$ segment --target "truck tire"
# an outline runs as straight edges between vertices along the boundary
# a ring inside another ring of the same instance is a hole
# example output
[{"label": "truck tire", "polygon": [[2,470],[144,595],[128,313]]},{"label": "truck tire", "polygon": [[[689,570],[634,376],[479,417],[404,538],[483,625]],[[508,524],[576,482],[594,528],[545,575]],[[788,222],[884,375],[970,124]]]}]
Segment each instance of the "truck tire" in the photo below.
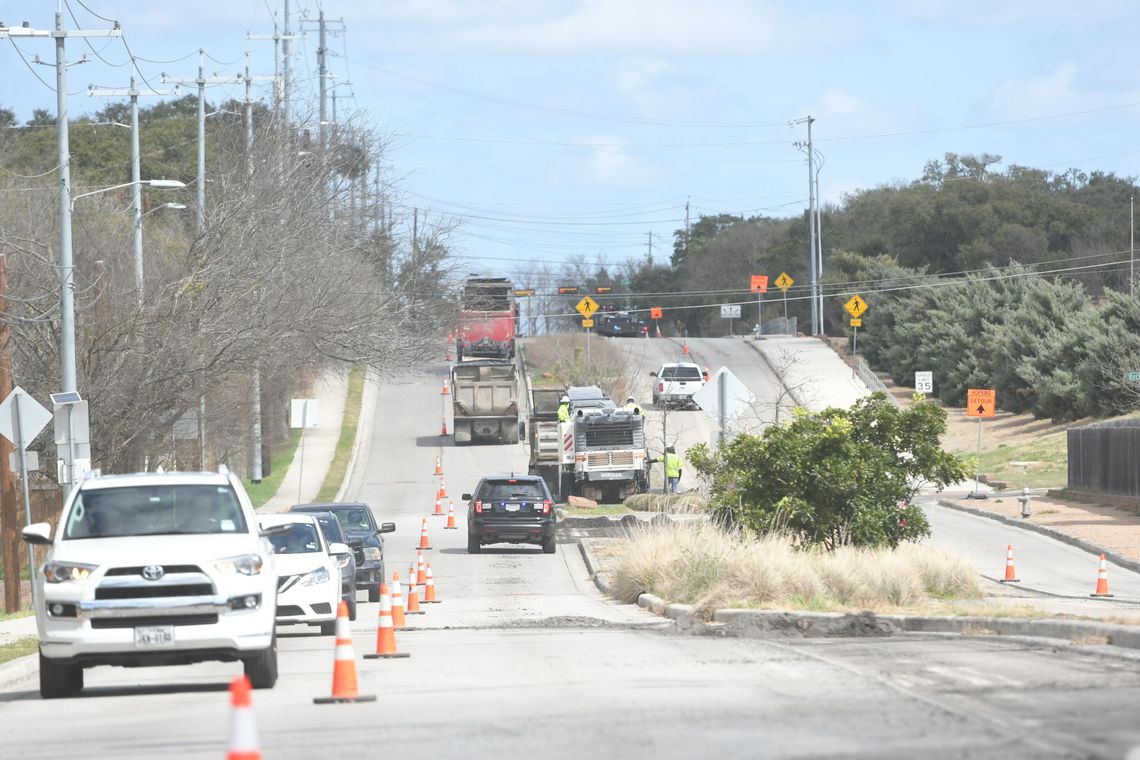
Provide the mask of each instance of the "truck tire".
[{"label": "truck tire", "polygon": [[277,646],[276,633],[271,637],[271,644],[268,648],[257,653],[253,656],[243,660],[243,667],[245,675],[249,678],[251,685],[254,689],[264,689],[273,688],[278,677]]},{"label": "truck tire", "polygon": [[39,655],[39,671],[40,693],[42,698],[47,699],[65,698],[76,695],[82,690],[84,684],[83,667],[76,665],[64,665],[44,657],[41,651]]},{"label": "truck tire", "polygon": [[453,437],[455,446],[470,445],[472,441],[472,435],[473,425],[470,420],[459,419],[453,421]]},{"label": "truck tire", "polygon": [[574,478],[572,473],[564,473],[561,477],[561,481],[559,491],[559,496],[562,501],[567,501],[569,496],[573,494]]},{"label": "truck tire", "polygon": [[515,444],[519,442],[519,428],[517,422],[511,422],[509,423],[504,423],[505,427],[505,431],[503,437],[503,442],[507,444]]}]

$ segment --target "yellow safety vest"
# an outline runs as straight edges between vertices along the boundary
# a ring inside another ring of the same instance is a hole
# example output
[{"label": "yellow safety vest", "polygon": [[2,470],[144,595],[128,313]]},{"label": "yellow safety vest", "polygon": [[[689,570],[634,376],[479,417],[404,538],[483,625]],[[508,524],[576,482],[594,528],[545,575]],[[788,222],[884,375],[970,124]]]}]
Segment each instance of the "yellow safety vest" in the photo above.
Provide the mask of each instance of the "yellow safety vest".
[{"label": "yellow safety vest", "polygon": [[665,456],[665,466],[666,476],[670,478],[679,478],[682,470],[682,458],[674,453],[667,453]]},{"label": "yellow safety vest", "polygon": [[568,404],[561,404],[558,408],[557,412],[559,421],[561,422],[570,421],[570,409]]}]

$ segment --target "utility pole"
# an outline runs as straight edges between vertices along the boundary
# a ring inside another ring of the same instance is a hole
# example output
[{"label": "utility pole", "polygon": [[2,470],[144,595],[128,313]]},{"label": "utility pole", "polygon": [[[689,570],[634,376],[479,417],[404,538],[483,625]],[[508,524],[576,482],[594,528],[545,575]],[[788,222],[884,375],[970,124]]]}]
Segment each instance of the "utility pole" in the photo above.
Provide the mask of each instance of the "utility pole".
[{"label": "utility pole", "polygon": [[55,39],[58,147],[60,239],[59,263],[60,299],[60,347],[61,387],[64,392],[77,390],[74,299],[75,288],[72,245],[70,159],[67,99],[67,68],[65,42],[68,37],[121,37],[121,31],[116,21],[112,30],[63,30],[63,11],[56,10],[54,30],[37,30],[30,27],[7,27],[0,24],[0,37],[14,38],[31,37],[50,37]]},{"label": "utility pole", "polygon": [[1134,196],[1130,196],[1130,296],[1134,296],[1135,282],[1135,253],[1134,230]]},{"label": "utility pole", "polygon": [[127,95],[130,99],[131,164],[133,232],[133,257],[136,306],[140,311],[144,305],[144,267],[142,225],[142,187],[140,165],[140,159],[138,109],[138,99],[140,95],[157,96],[167,96],[177,94],[178,88],[170,90],[151,90],[141,93],[137,87],[138,70],[133,58],[129,89],[99,89],[89,86],[88,96],[122,97]]},{"label": "utility pole", "polygon": [[283,73],[282,88],[283,95],[282,100],[283,124],[287,131],[291,122],[290,105],[290,90],[291,80],[290,76],[291,66],[290,62],[291,54],[291,42],[294,38],[290,33],[289,25],[290,19],[290,0],[284,0],[283,30],[282,43],[282,69]]},{"label": "utility pole", "polygon": [[650,265],[652,265],[653,251],[653,246],[652,233],[651,231],[647,233],[647,243],[648,249],[647,260]]},{"label": "utility pole", "polygon": [[326,155],[328,144],[328,124],[326,114],[327,90],[327,65],[326,26],[323,8],[319,12],[318,20],[319,28],[319,40],[317,52],[318,64],[319,94],[319,121],[322,156]]},{"label": "utility pole", "polygon": [[178,79],[170,78],[164,72],[162,82],[183,85],[197,85],[198,93],[198,134],[197,157],[197,189],[196,232],[200,237],[205,231],[205,200],[206,180],[205,160],[206,156],[205,139],[205,87],[210,84],[236,84],[242,82],[242,77],[238,75],[206,77],[204,67],[204,49],[199,49],[199,58],[198,77],[193,79]]},{"label": "utility pole", "polygon": [[418,208],[414,208],[413,213],[412,255],[414,260],[418,251]]},{"label": "utility pole", "polygon": [[[0,524],[3,530],[4,610],[9,614],[20,610],[20,566],[19,507],[14,474],[10,465],[10,456],[15,450],[13,444],[0,436]],[[0,398],[6,399],[12,392],[14,385],[11,360],[10,329],[8,321],[0,321]],[[7,313],[6,255],[0,255],[0,313]]]},{"label": "utility pole", "polygon": [[[819,278],[817,253],[815,184],[816,178],[811,130],[814,118],[810,116],[792,122],[792,124],[807,124],[807,141],[806,145],[809,185],[809,206],[808,210],[809,234],[810,287],[812,307],[811,312],[813,336],[820,334],[821,303],[819,289]],[[804,147],[801,143],[796,142],[796,147]]]}]

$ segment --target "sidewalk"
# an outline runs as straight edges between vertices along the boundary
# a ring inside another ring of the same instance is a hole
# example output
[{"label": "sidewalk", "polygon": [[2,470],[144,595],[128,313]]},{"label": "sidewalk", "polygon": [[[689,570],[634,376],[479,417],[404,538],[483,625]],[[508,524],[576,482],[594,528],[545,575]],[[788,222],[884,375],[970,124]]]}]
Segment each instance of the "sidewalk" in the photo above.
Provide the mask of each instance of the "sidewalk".
[{"label": "sidewalk", "polygon": [[287,511],[293,504],[306,503],[314,500],[321,487],[334,455],[342,424],[347,391],[347,371],[342,371],[336,374],[325,374],[318,379],[315,385],[313,396],[318,402],[319,423],[317,427],[304,430],[302,440],[281,484],[276,493],[259,509],[259,513],[277,513]]}]

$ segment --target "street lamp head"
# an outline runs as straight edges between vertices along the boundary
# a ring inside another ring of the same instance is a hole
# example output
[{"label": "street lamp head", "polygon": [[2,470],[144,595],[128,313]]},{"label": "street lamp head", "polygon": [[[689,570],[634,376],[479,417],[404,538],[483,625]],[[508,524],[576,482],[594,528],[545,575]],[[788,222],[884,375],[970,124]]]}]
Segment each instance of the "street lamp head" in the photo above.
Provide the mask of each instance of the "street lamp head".
[{"label": "street lamp head", "polygon": [[176,189],[186,187],[185,183],[177,180],[157,179],[159,180],[149,180],[143,181],[143,184],[147,185],[153,188],[162,189]]}]

